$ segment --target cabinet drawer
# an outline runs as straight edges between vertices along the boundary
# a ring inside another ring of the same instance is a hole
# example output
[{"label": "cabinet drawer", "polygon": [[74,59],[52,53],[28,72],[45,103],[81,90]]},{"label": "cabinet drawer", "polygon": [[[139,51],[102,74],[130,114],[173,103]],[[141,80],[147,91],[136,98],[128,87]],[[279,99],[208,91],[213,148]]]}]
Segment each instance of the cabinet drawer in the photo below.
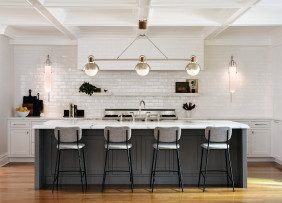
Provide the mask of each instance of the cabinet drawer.
[{"label": "cabinet drawer", "polygon": [[30,128],[30,122],[26,121],[11,121],[10,124],[11,128]]}]

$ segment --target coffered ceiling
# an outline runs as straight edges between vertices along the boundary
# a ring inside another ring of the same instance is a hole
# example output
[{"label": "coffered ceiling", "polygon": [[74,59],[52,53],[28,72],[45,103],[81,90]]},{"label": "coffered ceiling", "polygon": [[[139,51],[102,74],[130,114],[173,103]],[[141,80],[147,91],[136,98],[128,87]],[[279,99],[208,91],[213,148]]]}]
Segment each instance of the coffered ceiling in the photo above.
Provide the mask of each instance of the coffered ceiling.
[{"label": "coffered ceiling", "polygon": [[129,36],[134,37],[138,32],[137,22],[141,19],[148,19],[148,27],[147,34],[153,37],[169,36],[178,37],[198,37],[208,40],[219,39],[225,37],[230,38],[241,35],[252,37],[253,35],[263,37],[274,29],[278,27],[282,26],[282,1],[278,0],[78,0],[0,0],[0,34],[4,34],[15,40],[41,38],[75,41],[80,38],[91,36],[103,37],[110,36]]}]

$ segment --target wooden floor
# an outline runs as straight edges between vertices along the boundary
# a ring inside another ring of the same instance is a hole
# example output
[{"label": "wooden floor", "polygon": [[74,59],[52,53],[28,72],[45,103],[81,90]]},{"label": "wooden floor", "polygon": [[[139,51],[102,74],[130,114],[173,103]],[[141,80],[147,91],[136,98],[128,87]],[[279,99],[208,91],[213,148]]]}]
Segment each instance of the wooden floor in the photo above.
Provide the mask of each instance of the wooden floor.
[{"label": "wooden floor", "polygon": [[282,171],[269,164],[263,164],[249,167],[248,189],[238,189],[233,193],[230,188],[208,188],[206,192],[204,193],[197,188],[186,187],[183,193],[176,189],[159,188],[152,194],[148,188],[136,188],[132,194],[128,188],[118,189],[108,189],[103,193],[100,192],[100,188],[90,187],[86,194],[82,194],[79,187],[66,187],[52,193],[50,190],[33,190],[33,184],[34,172],[32,164],[10,164],[0,168],[0,202],[7,203],[14,202],[18,203],[47,202],[73,203],[74,202],[92,202],[96,203],[100,202],[111,203],[109,202],[120,203],[127,203],[131,202],[138,203],[161,203],[166,202],[170,203],[191,202],[209,202],[252,202],[259,203],[263,202],[268,203],[282,203]]}]

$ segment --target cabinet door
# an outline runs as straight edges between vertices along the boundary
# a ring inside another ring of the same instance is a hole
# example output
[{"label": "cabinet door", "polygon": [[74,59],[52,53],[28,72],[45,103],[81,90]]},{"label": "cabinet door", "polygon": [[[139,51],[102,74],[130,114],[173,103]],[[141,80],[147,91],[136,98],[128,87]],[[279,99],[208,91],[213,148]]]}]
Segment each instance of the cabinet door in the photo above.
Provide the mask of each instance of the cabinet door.
[{"label": "cabinet door", "polygon": [[252,156],[257,157],[270,157],[270,131],[267,129],[253,129],[252,138]]},{"label": "cabinet door", "polygon": [[10,132],[10,154],[11,156],[22,157],[30,156],[30,130],[28,129],[12,129]]}]

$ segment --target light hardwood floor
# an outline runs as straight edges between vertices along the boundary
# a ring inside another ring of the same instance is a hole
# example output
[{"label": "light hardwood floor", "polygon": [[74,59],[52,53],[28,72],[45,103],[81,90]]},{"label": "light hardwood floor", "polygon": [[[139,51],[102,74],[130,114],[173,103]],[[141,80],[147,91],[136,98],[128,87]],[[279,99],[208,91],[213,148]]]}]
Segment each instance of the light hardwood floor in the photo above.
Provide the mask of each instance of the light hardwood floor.
[{"label": "light hardwood floor", "polygon": [[128,188],[118,189],[106,189],[104,193],[101,193],[99,187],[91,187],[85,195],[81,193],[80,187],[65,187],[53,193],[49,190],[33,190],[33,181],[34,173],[32,164],[10,164],[0,168],[0,202],[7,203],[14,202],[18,203],[47,202],[73,203],[74,202],[92,202],[96,203],[101,202],[127,203],[131,202],[138,203],[161,203],[166,202],[170,203],[191,202],[209,202],[252,202],[259,203],[263,202],[268,203],[282,203],[282,171],[270,164],[261,164],[253,166],[249,166],[249,176],[248,181],[249,185],[248,189],[238,189],[233,193],[230,188],[208,188],[206,192],[204,193],[197,188],[186,187],[183,193],[177,189],[157,188],[153,194],[146,188],[136,188],[132,194]]}]

